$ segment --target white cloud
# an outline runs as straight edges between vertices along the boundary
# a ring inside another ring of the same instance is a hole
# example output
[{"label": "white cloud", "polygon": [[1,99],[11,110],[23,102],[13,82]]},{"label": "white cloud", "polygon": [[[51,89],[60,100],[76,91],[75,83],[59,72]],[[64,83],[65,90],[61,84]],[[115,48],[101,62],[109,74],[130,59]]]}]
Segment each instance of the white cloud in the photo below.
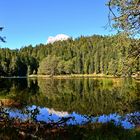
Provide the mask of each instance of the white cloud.
[{"label": "white cloud", "polygon": [[69,37],[70,39],[70,37],[64,34],[59,34],[54,37],[52,36],[48,37],[47,43],[54,43],[56,41],[60,41],[67,40]]}]

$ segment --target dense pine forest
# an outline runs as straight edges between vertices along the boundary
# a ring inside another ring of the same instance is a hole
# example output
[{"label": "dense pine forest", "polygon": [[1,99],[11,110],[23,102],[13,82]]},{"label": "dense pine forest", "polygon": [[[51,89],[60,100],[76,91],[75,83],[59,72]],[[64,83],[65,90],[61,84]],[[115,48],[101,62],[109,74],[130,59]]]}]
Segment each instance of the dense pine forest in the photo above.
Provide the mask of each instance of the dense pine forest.
[{"label": "dense pine forest", "polygon": [[68,40],[55,42],[52,44],[40,44],[33,47],[32,45],[26,46],[20,49],[12,50],[5,48],[0,48],[0,76],[25,76],[33,74],[49,75],[82,74],[101,74],[117,76],[129,76],[140,71],[140,49],[139,51],[140,43],[140,39],[132,39],[126,36],[126,35],[122,33],[115,35],[111,36],[107,36],[95,35],[86,37],[82,36],[78,38],[74,39],[70,38]]}]

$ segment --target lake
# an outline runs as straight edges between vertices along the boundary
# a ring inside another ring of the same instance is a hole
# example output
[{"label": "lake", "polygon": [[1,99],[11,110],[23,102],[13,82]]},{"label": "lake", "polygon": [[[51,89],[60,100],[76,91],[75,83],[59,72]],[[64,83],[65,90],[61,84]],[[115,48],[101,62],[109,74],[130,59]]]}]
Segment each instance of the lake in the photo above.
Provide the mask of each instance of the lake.
[{"label": "lake", "polygon": [[35,116],[37,121],[56,122],[62,118],[70,118],[67,122],[67,124],[72,125],[78,124],[82,125],[88,122],[99,122],[103,123],[107,122],[112,121],[117,125],[121,125],[127,129],[134,128],[135,126],[140,124],[140,82],[133,79],[113,78],[86,78],[52,79],[41,79],[11,78],[2,78],[0,81],[0,102],[2,107],[8,112],[10,117],[16,117],[25,120],[31,117],[31,112],[36,112]]}]

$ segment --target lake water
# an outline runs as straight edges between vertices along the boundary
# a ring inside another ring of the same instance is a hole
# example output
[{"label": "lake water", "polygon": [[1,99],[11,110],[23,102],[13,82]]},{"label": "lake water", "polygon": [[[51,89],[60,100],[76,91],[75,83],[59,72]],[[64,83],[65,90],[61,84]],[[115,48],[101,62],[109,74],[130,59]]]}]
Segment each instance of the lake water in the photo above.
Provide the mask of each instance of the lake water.
[{"label": "lake water", "polygon": [[17,117],[23,120],[25,120],[31,117],[31,113],[36,111],[37,115],[35,116],[37,120],[48,122],[56,122],[63,118],[71,118],[65,123],[70,124],[83,124],[89,122],[98,122],[105,123],[111,121],[118,125],[122,125],[125,129],[133,128],[140,123],[140,82],[133,79],[109,78],[99,78],[95,79],[91,78],[77,79],[79,78],[65,79],[37,79],[15,78],[4,78],[0,80],[0,101],[5,110],[9,113],[10,117]]}]

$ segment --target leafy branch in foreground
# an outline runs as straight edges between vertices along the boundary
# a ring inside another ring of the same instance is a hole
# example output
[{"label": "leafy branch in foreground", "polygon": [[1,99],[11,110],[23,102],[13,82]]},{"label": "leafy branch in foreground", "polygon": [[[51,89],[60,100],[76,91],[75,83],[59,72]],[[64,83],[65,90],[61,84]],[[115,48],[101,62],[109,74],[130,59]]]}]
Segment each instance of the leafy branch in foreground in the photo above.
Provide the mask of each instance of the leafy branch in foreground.
[{"label": "leafy branch in foreground", "polygon": [[117,29],[122,30],[131,34],[139,33],[140,31],[140,0],[109,0],[108,4],[107,4],[109,8],[110,13],[109,14],[109,20],[112,26],[112,27]]},{"label": "leafy branch in foreground", "polygon": [[[0,35],[0,41],[5,43],[6,41],[5,42],[5,37],[1,37]],[[4,30],[3,29],[3,27],[0,27],[0,31]]]}]

